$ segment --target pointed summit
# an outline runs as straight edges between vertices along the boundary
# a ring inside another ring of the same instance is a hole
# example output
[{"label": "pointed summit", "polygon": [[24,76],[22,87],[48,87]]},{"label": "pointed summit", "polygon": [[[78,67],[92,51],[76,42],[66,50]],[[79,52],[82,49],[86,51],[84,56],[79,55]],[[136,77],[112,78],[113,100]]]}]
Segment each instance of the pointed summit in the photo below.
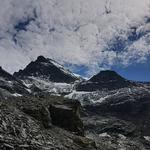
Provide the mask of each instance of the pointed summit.
[{"label": "pointed summit", "polygon": [[48,60],[43,56],[42,55],[37,57],[37,61],[42,62],[46,62]]},{"label": "pointed summit", "polygon": [[122,81],[126,80],[114,71],[110,70],[104,70],[106,71],[101,71],[96,75],[95,75],[88,81],[95,82],[116,82],[119,81],[117,82]]},{"label": "pointed summit", "polygon": [[131,85],[131,82],[125,79],[118,74],[114,71],[110,70],[105,70],[107,71],[102,71],[99,73],[95,75],[90,79],[87,81],[81,83],[77,86],[77,90],[82,91],[88,91],[105,90],[113,90],[121,88],[127,87]]},{"label": "pointed summit", "polygon": [[29,77],[34,77],[39,78],[43,80],[54,82],[69,83],[73,82],[78,79],[75,75],[68,70],[66,69],[61,65],[55,61],[51,59],[46,58],[43,56],[39,56],[35,61],[30,63],[24,70],[20,70],[19,72],[15,72],[14,75],[15,77],[19,77],[21,79],[25,79]]}]

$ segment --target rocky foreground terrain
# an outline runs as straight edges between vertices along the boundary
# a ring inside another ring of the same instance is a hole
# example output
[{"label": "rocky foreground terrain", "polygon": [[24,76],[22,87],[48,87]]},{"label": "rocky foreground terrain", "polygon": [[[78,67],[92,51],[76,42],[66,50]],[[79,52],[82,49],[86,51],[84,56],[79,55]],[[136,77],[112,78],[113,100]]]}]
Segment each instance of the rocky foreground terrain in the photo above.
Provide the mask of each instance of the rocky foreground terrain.
[{"label": "rocky foreground terrain", "polygon": [[13,76],[0,67],[0,150],[149,150],[150,148],[150,83],[144,83],[130,81],[122,77],[115,72],[110,70],[102,71],[88,80],[83,79],[75,75],[53,60],[40,56],[35,61],[30,63],[25,69],[15,73]]},{"label": "rocky foreground terrain", "polygon": [[46,149],[53,150],[67,150],[72,149],[70,150],[83,149],[97,149],[94,141],[85,137],[84,134],[84,130],[83,123],[79,116],[79,111],[78,113],[80,107],[79,103],[67,101],[62,98],[58,97],[47,97],[43,98],[31,97],[24,97],[22,98],[16,98],[10,99],[6,101],[1,100],[0,105],[0,149],[10,149],[25,150],[23,149],[32,150],[48,150]]}]

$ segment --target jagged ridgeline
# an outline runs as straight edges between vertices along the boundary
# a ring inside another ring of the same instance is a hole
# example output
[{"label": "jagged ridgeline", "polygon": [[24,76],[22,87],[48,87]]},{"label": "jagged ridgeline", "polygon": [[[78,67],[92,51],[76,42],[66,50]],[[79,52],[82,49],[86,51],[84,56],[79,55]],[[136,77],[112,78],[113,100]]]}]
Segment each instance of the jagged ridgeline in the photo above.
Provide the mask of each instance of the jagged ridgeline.
[{"label": "jagged ridgeline", "polygon": [[54,82],[69,83],[73,82],[78,79],[75,75],[68,70],[66,69],[61,65],[55,61],[51,59],[46,58],[42,56],[39,56],[36,61],[32,62],[28,65],[27,66],[24,70],[20,70],[19,72],[15,72],[14,75],[16,77],[21,79],[25,79],[31,77],[37,77],[45,80]]},{"label": "jagged ridgeline", "polygon": [[0,67],[0,97],[4,97],[2,98],[13,96],[18,96],[24,94],[24,95],[29,94],[29,89],[24,85],[22,81],[16,78],[10,74]]}]

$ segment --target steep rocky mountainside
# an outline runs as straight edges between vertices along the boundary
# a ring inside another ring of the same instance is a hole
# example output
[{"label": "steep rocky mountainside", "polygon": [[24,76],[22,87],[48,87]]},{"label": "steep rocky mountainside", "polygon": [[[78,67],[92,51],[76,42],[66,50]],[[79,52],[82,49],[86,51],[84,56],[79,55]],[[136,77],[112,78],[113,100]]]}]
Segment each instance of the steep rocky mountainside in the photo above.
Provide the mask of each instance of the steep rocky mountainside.
[{"label": "steep rocky mountainside", "polygon": [[61,65],[53,60],[46,58],[42,56],[39,56],[36,61],[30,63],[24,70],[20,70],[19,72],[15,72],[14,75],[14,76],[19,78],[21,79],[25,79],[29,77],[35,77],[40,78],[44,80],[55,82],[65,83],[69,83],[73,82],[78,79],[75,75],[68,70],[67,70]]},{"label": "steep rocky mountainside", "polygon": [[103,90],[108,89],[106,90],[111,90],[118,89],[131,86],[134,84],[129,81],[125,79],[119,75],[114,71],[108,70],[105,71],[102,71],[94,76],[90,79],[87,81],[82,82],[77,86],[77,90],[80,91],[90,91]]},{"label": "steep rocky mountainside", "polygon": [[29,90],[21,81],[10,74],[0,67],[0,97],[6,98],[10,96],[19,96],[29,94]]},{"label": "steep rocky mountainside", "polygon": [[75,82],[79,82],[79,81],[81,78],[75,75],[68,70],[64,67],[55,61],[51,59],[46,58],[42,56],[40,56],[33,62],[32,62],[28,65],[27,65],[25,69],[14,73],[14,77],[18,78],[23,81],[25,85],[29,87],[33,92],[40,92],[38,91],[47,92],[53,94],[57,94],[69,93],[72,91],[73,85]]}]

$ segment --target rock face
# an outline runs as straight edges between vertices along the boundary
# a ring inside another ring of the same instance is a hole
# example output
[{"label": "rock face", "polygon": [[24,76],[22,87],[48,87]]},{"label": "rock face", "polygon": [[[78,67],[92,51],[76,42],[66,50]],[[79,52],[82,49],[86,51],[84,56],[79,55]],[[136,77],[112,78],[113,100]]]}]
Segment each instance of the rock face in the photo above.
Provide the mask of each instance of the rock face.
[{"label": "rock face", "polygon": [[83,123],[80,118],[79,113],[80,105],[78,104],[76,104],[71,106],[67,105],[50,105],[50,107],[49,108],[52,120],[52,124],[56,125],[63,128],[76,133],[77,135],[84,136],[84,128]]},{"label": "rock face", "polygon": [[110,115],[111,114],[106,115],[106,113],[103,117],[103,115],[96,115],[84,118],[85,132],[86,136],[91,137],[96,143],[98,147],[104,147],[104,150],[118,150],[122,149],[133,150],[146,150],[147,148],[147,147],[144,143],[144,142],[143,138],[138,135],[139,134],[136,129],[136,125],[135,125],[132,123],[118,118]]},{"label": "rock face", "polygon": [[125,79],[119,75],[115,72],[114,71],[106,70],[107,71],[102,71],[96,75],[91,78],[90,80],[83,82],[79,83],[78,87],[77,85],[77,90],[80,91],[90,91],[103,90],[107,89],[105,90],[112,90],[121,88],[128,87],[134,83],[131,84],[131,82]]},{"label": "rock face", "polygon": [[[150,124],[149,120],[150,116],[150,85],[141,84],[129,88],[125,88],[118,90],[111,91],[107,92],[108,95],[103,98],[102,94],[100,100],[92,104],[87,104],[89,105],[84,106],[88,115],[84,119],[85,130],[88,135],[95,137],[97,136],[96,140],[101,141],[100,139],[104,138],[105,136],[105,140],[106,142],[109,138],[112,140],[119,141],[120,136],[123,138],[122,141],[126,140],[126,143],[120,141],[122,144],[122,148],[127,149],[132,149],[136,150],[137,149],[141,150],[150,149],[150,145],[145,144],[147,143],[145,137],[150,137],[150,131],[149,133]],[[117,143],[114,143],[116,146],[113,147],[117,148]]]},{"label": "rock face", "polygon": [[43,128],[49,129],[47,128],[51,128],[52,125],[50,112],[49,111],[47,107],[46,106],[36,107],[37,106],[30,107],[22,106],[22,111],[27,114],[33,117],[39,121],[41,122],[41,124],[45,127]]},{"label": "rock face", "polygon": [[14,96],[25,94],[29,94],[28,89],[20,80],[14,77],[10,74],[4,70],[0,67],[0,89],[1,97]]},{"label": "rock face", "polygon": [[21,79],[25,79],[29,77],[36,77],[40,79],[42,79],[46,81],[58,82],[65,83],[69,83],[73,82],[78,79],[78,78],[69,71],[64,68],[64,67],[53,60],[45,58],[46,57],[40,56],[39,56],[36,61],[32,62],[28,65],[27,66],[24,70],[20,70],[19,72],[15,72],[14,75],[14,76],[19,78]]},{"label": "rock face", "polygon": [[[103,102],[95,104],[95,105],[87,106],[87,109],[91,111],[92,112],[100,114],[110,114],[111,116],[113,115],[124,120],[129,121],[136,125],[136,126],[143,136],[145,134],[150,136],[149,127],[150,129],[149,117],[150,119],[150,88],[148,87],[136,87],[131,89],[127,89],[121,92],[120,93],[116,91],[116,94],[113,94],[106,98]],[[127,90],[131,91],[129,92],[127,92]]]}]

